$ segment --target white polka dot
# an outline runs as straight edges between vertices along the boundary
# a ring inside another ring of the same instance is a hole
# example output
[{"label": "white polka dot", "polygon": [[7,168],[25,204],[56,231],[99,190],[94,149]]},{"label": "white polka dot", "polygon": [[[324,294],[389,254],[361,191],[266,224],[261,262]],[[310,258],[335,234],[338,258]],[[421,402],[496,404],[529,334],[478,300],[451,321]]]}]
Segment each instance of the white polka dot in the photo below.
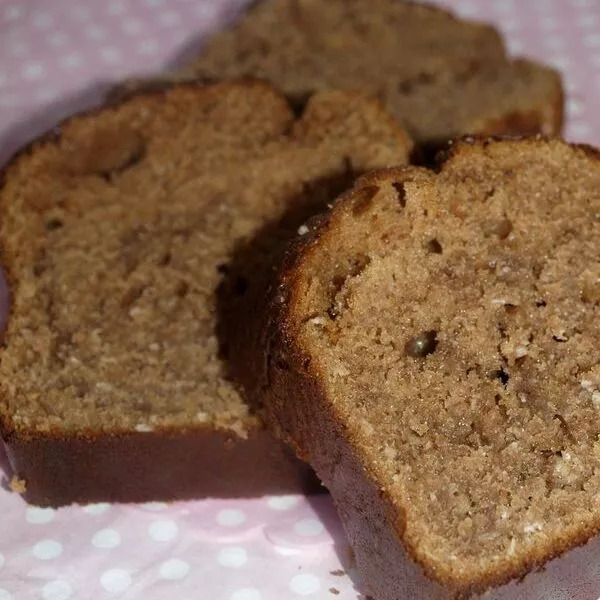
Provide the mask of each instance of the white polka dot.
[{"label": "white polka dot", "polygon": [[45,539],[35,544],[32,550],[33,555],[40,560],[50,560],[60,556],[63,552],[63,547],[61,543],[51,539]]},{"label": "white polka dot", "polygon": [[121,53],[119,49],[115,47],[106,47],[101,49],[100,54],[104,61],[111,63],[118,62],[121,58]]},{"label": "white polka dot", "polygon": [[320,588],[320,582],[318,577],[312,574],[306,573],[304,574],[299,574],[293,577],[290,582],[290,589],[295,593],[302,596],[310,595],[316,593]]},{"label": "white polka dot", "polygon": [[39,63],[29,63],[24,66],[22,71],[22,75],[24,79],[29,80],[35,80],[41,78],[44,74],[44,70],[43,66]]},{"label": "white polka dot", "polygon": [[104,41],[107,37],[107,33],[105,29],[97,25],[93,24],[84,29],[84,36],[88,39],[95,41]]},{"label": "white polka dot", "polygon": [[233,592],[231,596],[231,600],[261,600],[262,596],[258,589],[252,588],[243,588]]},{"label": "white polka dot", "polygon": [[103,549],[112,548],[119,546],[121,542],[121,537],[118,531],[113,529],[107,528],[97,531],[92,538],[91,542],[94,547]]},{"label": "white polka dot", "polygon": [[157,52],[159,48],[158,43],[154,40],[143,40],[138,46],[139,53],[144,54],[153,54]]},{"label": "white polka dot", "polygon": [[166,510],[168,506],[166,503],[160,502],[147,502],[149,503],[145,503],[141,506],[146,509],[152,511],[161,511]]},{"label": "white polka dot", "polygon": [[600,19],[598,16],[591,14],[586,13],[581,17],[577,21],[578,25],[583,28],[591,28],[597,26]]},{"label": "white polka dot", "polygon": [[220,565],[226,567],[233,567],[235,568],[243,566],[248,560],[246,549],[239,547],[232,546],[222,548],[218,553],[217,560]]},{"label": "white polka dot", "polygon": [[598,34],[591,34],[587,35],[583,38],[583,42],[586,46],[595,48],[600,46],[600,33],[596,33]]},{"label": "white polka dot", "polygon": [[567,107],[568,113],[572,116],[578,116],[582,114],[583,110],[583,106],[581,102],[572,98],[568,100]]},{"label": "white polka dot", "polygon": [[290,509],[297,505],[298,501],[298,497],[289,495],[290,496],[275,496],[268,499],[267,505],[272,509],[281,511]]},{"label": "white polka dot", "polygon": [[223,509],[218,512],[217,517],[217,521],[220,525],[228,527],[235,527],[241,525],[246,520],[246,516],[242,510],[236,509]]},{"label": "white polka dot", "polygon": [[302,554],[302,550],[301,550],[297,548],[291,548],[283,546],[273,546],[274,551],[278,554],[282,556],[293,556],[297,555]]},{"label": "white polka dot", "polygon": [[42,595],[45,600],[67,600],[72,597],[73,590],[71,585],[67,581],[61,580],[57,580],[47,583],[42,590]]},{"label": "white polka dot", "polygon": [[168,519],[161,520],[157,520],[151,523],[148,529],[149,536],[156,541],[167,542],[175,539],[178,533],[178,527],[175,521]]},{"label": "white polka dot", "polygon": [[575,81],[571,79],[567,79],[564,83],[565,86],[568,92],[572,94],[577,92],[579,89],[578,82]]},{"label": "white polka dot", "polygon": [[11,5],[6,7],[4,11],[4,17],[6,21],[15,20],[21,17],[23,13],[22,7],[15,5]]},{"label": "white polka dot", "polygon": [[84,62],[82,56],[78,54],[73,53],[65,56],[60,59],[60,63],[62,67],[69,69],[73,69],[81,66]]},{"label": "white polka dot", "polygon": [[550,62],[556,67],[560,69],[566,69],[571,65],[571,61],[569,57],[565,56],[556,56],[558,57],[550,58]]},{"label": "white polka dot", "polygon": [[478,11],[478,7],[472,4],[461,4],[460,7],[460,13],[464,15],[464,16],[471,17],[477,15]]},{"label": "white polka dot", "polygon": [[6,589],[2,588],[0,588],[0,600],[12,600],[13,597],[12,596]]},{"label": "white polka dot", "polygon": [[39,12],[34,14],[32,21],[34,26],[39,29],[45,29],[49,27],[53,24],[50,15],[43,13]]},{"label": "white polka dot", "polygon": [[294,526],[295,533],[299,535],[308,537],[312,536],[316,536],[322,533],[324,529],[323,524],[319,520],[312,518],[306,518],[298,521]]},{"label": "white polka dot", "polygon": [[107,503],[94,503],[96,504],[91,504],[84,507],[83,510],[85,513],[96,516],[104,513],[108,511],[111,505]]},{"label": "white polka dot", "polygon": [[26,519],[29,523],[34,524],[42,524],[47,523],[53,520],[55,515],[55,510],[51,508],[28,507],[26,514]]},{"label": "white polka dot", "polygon": [[515,54],[522,53],[524,50],[524,46],[522,42],[518,40],[510,39],[512,40],[508,40],[508,44],[511,52]]},{"label": "white polka dot", "polygon": [[173,580],[182,579],[186,577],[190,570],[190,566],[187,562],[180,559],[169,559],[160,565],[160,576],[164,579]]},{"label": "white polka dot", "polygon": [[172,11],[168,11],[170,12],[165,12],[161,13],[158,17],[159,22],[166,26],[173,26],[177,24],[182,20],[180,14]]},{"label": "white polka dot", "polygon": [[107,591],[113,593],[119,593],[123,592],[129,588],[132,582],[131,575],[126,570],[120,569],[110,569],[102,574],[100,581],[103,588]]},{"label": "white polka dot", "polygon": [[48,37],[48,41],[51,46],[57,47],[65,45],[69,40],[68,36],[66,34],[59,32],[55,32]]}]

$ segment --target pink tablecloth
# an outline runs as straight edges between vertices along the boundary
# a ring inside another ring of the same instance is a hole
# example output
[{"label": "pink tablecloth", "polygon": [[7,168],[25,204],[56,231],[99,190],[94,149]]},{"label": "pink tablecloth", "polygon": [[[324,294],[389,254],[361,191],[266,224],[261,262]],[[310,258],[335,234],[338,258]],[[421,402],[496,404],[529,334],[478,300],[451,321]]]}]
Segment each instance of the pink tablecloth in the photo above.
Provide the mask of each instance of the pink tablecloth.
[{"label": "pink tablecloth", "polygon": [[[349,551],[329,498],[278,497],[233,501],[202,501],[172,505],[110,506],[105,504],[54,510],[29,509],[18,497],[0,489],[0,600],[134,599],[155,600],[276,600],[306,596],[312,598],[355,598],[358,594]],[[0,162],[20,144],[72,111],[96,103],[108,83],[126,75],[148,73],[177,62],[197,47],[202,35],[228,20],[246,0],[0,0]],[[600,0],[446,0],[442,2],[465,16],[495,21],[506,34],[511,51],[546,60],[563,70],[569,99],[567,137],[572,140],[600,144],[600,110],[597,101],[600,91]],[[528,577],[523,586],[508,588],[492,596],[499,600],[596,600],[600,595],[600,539],[552,564],[545,574]]]}]

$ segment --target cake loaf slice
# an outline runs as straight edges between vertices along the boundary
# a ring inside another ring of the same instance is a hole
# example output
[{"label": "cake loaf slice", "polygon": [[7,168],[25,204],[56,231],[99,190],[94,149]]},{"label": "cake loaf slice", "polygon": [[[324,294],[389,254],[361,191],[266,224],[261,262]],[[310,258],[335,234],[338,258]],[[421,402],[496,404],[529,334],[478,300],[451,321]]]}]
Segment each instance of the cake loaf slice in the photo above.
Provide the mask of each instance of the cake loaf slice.
[{"label": "cake loaf slice", "polygon": [[[265,431],[257,407],[249,408],[229,379],[227,356],[238,350],[227,342],[225,322],[245,306],[243,299],[265,281],[268,262],[284,239],[356,174],[373,167],[407,162],[410,140],[378,102],[356,94],[331,92],[312,97],[301,117],[296,117],[285,98],[264,82],[247,81],[207,85],[184,85],[153,93],[144,93],[86,115],[73,117],[14,159],[5,172],[0,197],[2,258],[13,301],[0,359],[0,428],[14,473],[13,485],[32,503],[53,506],[74,502],[163,500],[204,496],[247,496],[303,489],[309,472]],[[246,266],[251,270],[231,272],[229,263],[238,245],[268,226],[272,233]]]},{"label": "cake loaf slice", "polygon": [[562,127],[563,95],[559,76],[554,70],[527,60],[508,58],[499,33],[491,26],[459,19],[444,10],[420,3],[388,0],[259,0],[230,28],[209,38],[199,54],[181,74],[220,78],[252,74],[270,80],[292,97],[302,100],[315,91],[331,89],[356,89],[379,95],[420,146],[434,147],[450,138],[468,133],[502,134],[555,133]]},{"label": "cake loaf slice", "polygon": [[262,344],[268,367],[254,382],[254,394],[264,399],[272,425],[312,465],[335,499],[370,595],[381,600],[463,598],[517,578],[600,532],[600,164],[597,150],[534,138],[516,141],[466,140],[455,145],[437,172],[412,167],[386,170],[364,176],[294,247],[283,270]]}]

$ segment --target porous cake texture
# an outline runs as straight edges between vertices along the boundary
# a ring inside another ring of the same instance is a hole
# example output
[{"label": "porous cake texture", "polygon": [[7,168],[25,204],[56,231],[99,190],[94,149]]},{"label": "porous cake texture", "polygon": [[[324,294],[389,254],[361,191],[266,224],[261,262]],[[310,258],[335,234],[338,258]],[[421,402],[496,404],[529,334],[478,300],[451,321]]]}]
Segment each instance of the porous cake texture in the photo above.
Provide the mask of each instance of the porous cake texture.
[{"label": "porous cake texture", "polygon": [[369,592],[380,600],[411,598],[465,598],[523,574],[600,532],[600,166],[598,150],[554,140],[533,138],[509,141],[469,139],[454,144],[436,171],[411,167],[385,170],[367,175],[338,200],[329,214],[307,225],[308,232],[294,243],[274,294],[267,332],[260,343],[265,357],[265,370],[247,384],[265,401],[271,424],[316,470],[336,502]]}]

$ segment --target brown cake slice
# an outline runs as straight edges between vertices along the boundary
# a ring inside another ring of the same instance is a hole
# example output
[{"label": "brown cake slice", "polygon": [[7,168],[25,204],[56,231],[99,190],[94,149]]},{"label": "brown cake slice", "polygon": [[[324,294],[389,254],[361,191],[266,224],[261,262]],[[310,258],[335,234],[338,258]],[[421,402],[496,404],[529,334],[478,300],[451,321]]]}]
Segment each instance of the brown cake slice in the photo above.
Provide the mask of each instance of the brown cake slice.
[{"label": "brown cake slice", "polygon": [[464,598],[522,575],[600,532],[600,164],[597,150],[534,138],[516,141],[468,140],[455,145],[437,172],[412,167],[379,171],[361,178],[321,221],[311,224],[290,255],[273,300],[270,323],[262,342],[267,368],[255,382],[254,394],[264,399],[273,425],[314,468],[334,498],[370,594],[379,600]]},{"label": "brown cake slice", "polygon": [[[2,260],[11,290],[12,306],[0,358],[0,428],[14,472],[13,488],[25,488],[26,500],[47,506],[92,501],[132,501],[210,496],[247,496],[304,489],[308,473],[265,429],[258,415],[242,399],[229,379],[227,356],[238,350],[228,345],[226,324],[254,289],[263,284],[269,259],[286,237],[359,173],[371,168],[405,162],[411,146],[407,136],[378,102],[348,92],[323,93],[312,98],[299,118],[281,94],[263,82],[247,81],[209,85],[188,85],[140,95],[89,114],[74,117],[16,157],[6,170],[0,196]],[[271,234],[242,271],[232,272],[230,262],[238,246],[268,226]]]},{"label": "brown cake slice", "polygon": [[557,133],[562,125],[563,99],[560,77],[554,70],[528,60],[508,58],[499,33],[491,26],[459,19],[450,13],[432,6],[394,0],[259,0],[230,28],[211,37],[182,74],[221,78],[252,74],[270,80],[287,93],[301,101],[315,91],[334,89],[358,89],[378,95],[395,114],[419,145],[435,146],[450,138],[468,133],[502,134]]}]

